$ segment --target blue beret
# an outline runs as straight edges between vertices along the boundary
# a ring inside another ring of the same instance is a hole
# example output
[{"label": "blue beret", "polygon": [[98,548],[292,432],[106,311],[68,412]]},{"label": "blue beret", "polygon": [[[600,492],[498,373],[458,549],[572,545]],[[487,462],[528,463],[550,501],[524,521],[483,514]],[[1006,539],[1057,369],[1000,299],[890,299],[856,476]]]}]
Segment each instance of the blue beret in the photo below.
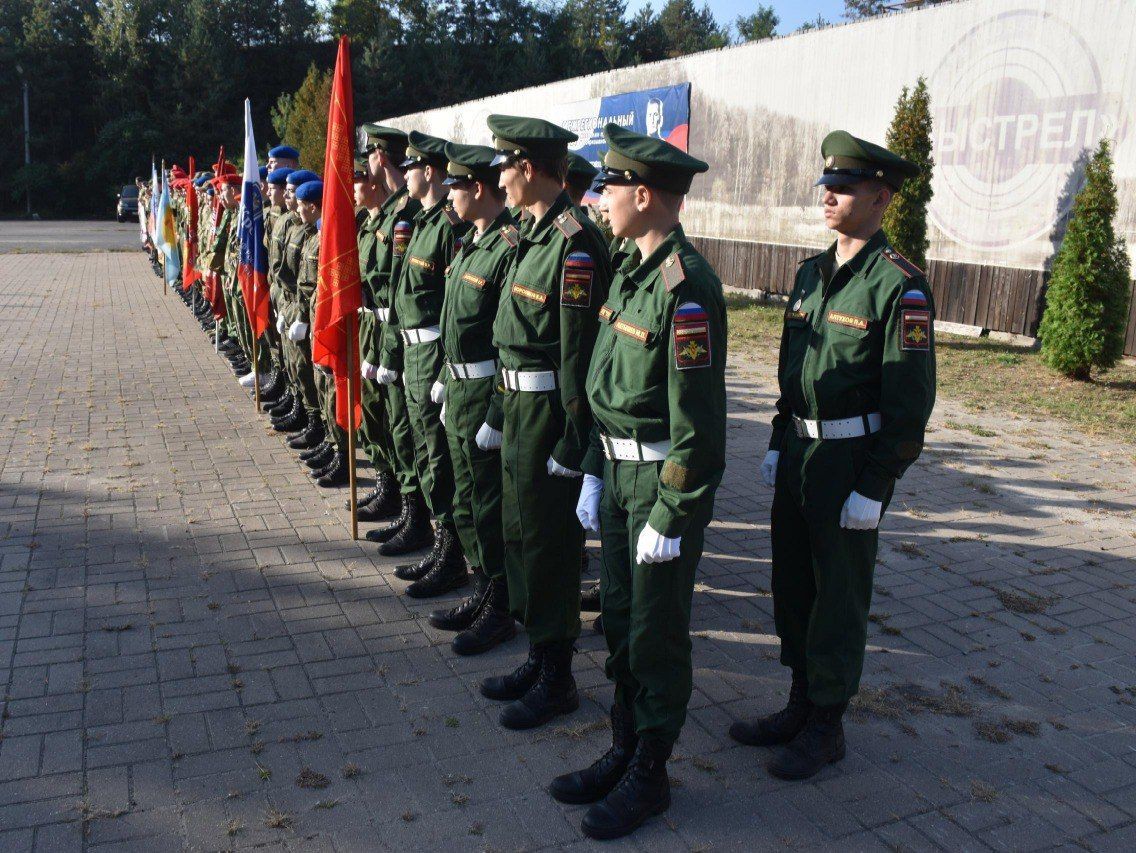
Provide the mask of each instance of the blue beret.
[{"label": "blue beret", "polygon": [[287,167],[280,167],[268,173],[266,177],[267,183],[281,185],[285,184],[288,176],[297,170]]},{"label": "blue beret", "polygon": [[281,145],[271,149],[268,153],[269,157],[280,159],[280,158],[298,160],[299,156],[298,150],[290,146],[285,145]]},{"label": "blue beret", "polygon": [[318,174],[306,169],[299,169],[291,172],[286,179],[287,183],[297,187],[307,182],[320,179]]},{"label": "blue beret", "polygon": [[267,176],[268,172],[267,166],[259,166],[259,176],[261,180],[265,180]]},{"label": "blue beret", "polygon": [[193,180],[196,187],[200,187],[204,185],[210,178],[206,175],[202,175]]},{"label": "blue beret", "polygon": [[296,198],[299,200],[311,203],[322,203],[323,181],[316,179],[307,181],[298,187],[295,192]]}]

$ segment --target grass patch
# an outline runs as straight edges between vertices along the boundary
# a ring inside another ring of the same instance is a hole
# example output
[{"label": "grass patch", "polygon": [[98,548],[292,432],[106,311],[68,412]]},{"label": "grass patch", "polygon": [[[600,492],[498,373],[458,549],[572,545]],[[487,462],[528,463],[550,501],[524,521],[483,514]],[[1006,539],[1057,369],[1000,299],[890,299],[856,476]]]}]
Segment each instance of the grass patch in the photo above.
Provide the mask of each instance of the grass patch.
[{"label": "grass patch", "polygon": [[1043,596],[1028,592],[1024,593],[1007,589],[995,588],[993,591],[1004,608],[1013,613],[1034,615],[1044,613],[1048,607],[1058,600],[1054,597]]},{"label": "grass patch", "polygon": [[[975,339],[942,334],[936,337],[938,394],[978,412],[1012,413],[1030,418],[1061,420],[1076,425],[1081,431],[1131,443],[1136,431],[1136,369],[1123,363],[1085,383],[1067,379],[1043,364],[1037,352],[982,338]],[[748,361],[769,363],[776,356],[783,326],[784,306],[758,304],[746,297],[727,295],[730,353]],[[985,437],[989,430],[964,423],[957,428]]]},{"label": "grass patch", "polygon": [[972,780],[971,785],[971,793],[972,799],[979,802],[988,803],[994,802],[998,796],[998,791],[991,786],[979,780]]},{"label": "grass patch", "polygon": [[300,771],[294,783],[299,787],[309,789],[322,789],[328,787],[330,780],[323,774],[306,767]]}]

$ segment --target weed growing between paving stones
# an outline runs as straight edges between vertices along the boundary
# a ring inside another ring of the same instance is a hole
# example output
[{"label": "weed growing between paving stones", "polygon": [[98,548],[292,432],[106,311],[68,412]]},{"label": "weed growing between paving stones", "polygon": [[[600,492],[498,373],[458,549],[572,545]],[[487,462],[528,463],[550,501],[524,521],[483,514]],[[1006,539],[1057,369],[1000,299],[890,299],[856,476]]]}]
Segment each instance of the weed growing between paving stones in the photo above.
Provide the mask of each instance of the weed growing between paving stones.
[{"label": "weed growing between paving stones", "polygon": [[847,712],[850,719],[856,722],[863,722],[872,717],[897,721],[909,714],[929,713],[946,716],[963,717],[973,716],[976,711],[975,706],[965,699],[963,690],[959,686],[946,682],[941,682],[942,693],[937,693],[921,685],[909,683],[892,685],[884,688],[862,687],[857,696],[852,699]]},{"label": "weed growing between paving stones", "polygon": [[358,765],[353,763],[346,763],[341,770],[342,776],[346,779],[354,778],[360,775],[362,771]]},{"label": "weed growing between paving stones", "polygon": [[270,808],[266,813],[265,824],[268,828],[280,829],[292,827],[293,819],[289,813],[282,812],[274,808]]},{"label": "weed growing between paving stones", "polygon": [[306,767],[301,770],[296,779],[295,783],[298,787],[312,789],[322,789],[327,787],[331,784],[329,778],[323,774]]},{"label": "weed growing between paving stones", "polygon": [[991,786],[979,780],[972,780],[971,785],[971,795],[974,800],[985,803],[992,803],[998,798],[998,791]]}]

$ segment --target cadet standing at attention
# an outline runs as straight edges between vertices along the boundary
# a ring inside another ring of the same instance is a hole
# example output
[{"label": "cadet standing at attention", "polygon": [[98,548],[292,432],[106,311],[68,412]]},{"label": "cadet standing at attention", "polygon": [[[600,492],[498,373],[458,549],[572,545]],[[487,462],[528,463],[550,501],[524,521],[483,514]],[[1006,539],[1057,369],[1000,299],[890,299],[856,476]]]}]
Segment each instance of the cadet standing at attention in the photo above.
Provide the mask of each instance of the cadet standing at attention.
[{"label": "cadet standing at attention", "polygon": [[670,800],[666,763],[683,725],[692,688],[690,616],[695,575],[725,462],[726,391],[726,309],[719,277],[686,238],[678,216],[694,175],[707,171],[707,164],[662,141],[608,123],[603,132],[609,147],[600,179],[609,220],[616,237],[634,240],[643,262],[622,266],[600,311],[601,328],[589,371],[588,396],[595,421],[593,447],[585,461],[586,481],[576,512],[583,527],[600,531],[602,617],[609,653],[605,672],[615,684],[615,702],[611,710],[612,748],[588,768],[556,778],[549,789],[556,799],[571,803],[595,803],[582,820],[585,834],[600,839],[626,835],[651,816],[667,810]]},{"label": "cadet standing at attention", "polygon": [[841,717],[858,688],[862,670],[880,521],[897,481],[920,454],[935,397],[934,307],[926,275],[891,247],[881,225],[884,212],[906,178],[918,175],[918,167],[879,146],[836,130],[822,141],[824,224],[838,235],[833,246],[801,263],[785,314],[778,369],[780,391],[770,444],[761,468],[762,477],[774,490],[771,525],[774,615],[781,646],[781,663],[793,672],[787,708],[753,722],[733,724],[729,735],[744,744],[781,747],[768,767],[773,775],[788,779],[805,779],[846,754]]},{"label": "cadet standing at attention", "polygon": [[[446,177],[445,141],[413,130],[409,135],[404,168],[409,195],[423,205],[415,217],[413,231],[395,287],[390,316],[385,326],[378,380],[386,385],[397,378],[397,353],[402,352],[402,375],[415,450],[415,468],[421,490],[433,520],[433,549],[416,565],[396,569],[395,576],[413,582],[405,592],[412,597],[433,597],[468,583],[468,574],[452,521],[453,473],[444,427],[441,422],[442,389],[437,383],[444,361],[439,324],[445,288],[445,273],[468,226],[448,207],[447,190],[442,184]],[[381,555],[403,554],[428,542],[412,543],[399,536],[380,545]]]},{"label": "cadet standing at attention", "polygon": [[[362,377],[363,445],[384,457],[391,475],[378,477],[374,492],[364,495],[359,504],[359,520],[370,521],[399,516],[393,524],[366,533],[367,540],[384,542],[403,531],[409,540],[423,539],[430,529],[424,511],[415,519],[409,519],[412,507],[419,508],[417,476],[414,469],[414,449],[403,384],[399,379],[384,385],[376,382],[384,324],[388,321],[392,294],[412,231],[414,215],[422,208],[419,202],[409,197],[400,165],[405,160],[406,134],[401,130],[374,124],[365,124],[367,165],[372,176],[385,190],[378,218],[364,228],[374,237],[360,244],[364,302],[373,320],[360,328],[360,361]],[[395,370],[401,371],[400,353]]]},{"label": "cadet standing at attention", "polygon": [[271,217],[266,214],[265,232],[267,244],[268,278],[270,297],[274,320],[275,339],[279,344],[281,372],[285,380],[285,389],[280,398],[265,410],[275,420],[292,413],[298,402],[285,351],[283,336],[285,329],[282,311],[283,298],[279,277],[279,269],[282,262],[288,231],[300,219],[296,213],[294,196],[287,193],[287,177],[294,169],[281,167],[268,172],[267,181]]},{"label": "cadet standing at attention", "polygon": [[484,450],[501,440],[503,484],[502,512],[511,610],[526,625],[530,646],[528,659],[512,673],[482,681],[481,691],[487,698],[512,702],[501,713],[500,724],[513,729],[533,728],[579,707],[571,664],[580,628],[580,584],[583,532],[574,513],[592,423],[584,385],[598,326],[597,312],[606,297],[611,275],[605,241],[595,225],[571,202],[563,187],[567,166],[567,146],[577,135],[541,119],[493,115],[488,118],[501,171],[500,183],[511,201],[526,208],[532,216],[514,249],[492,335],[502,363],[504,426],[502,440],[491,426],[477,442]]},{"label": "cadet standing at attention", "polygon": [[491,335],[505,276],[518,235],[513,218],[506,210],[497,167],[491,165],[497,151],[488,147],[448,143],[445,150],[448,161],[446,181],[455,213],[474,227],[448,269],[440,326],[446,363],[439,381],[444,383],[446,433],[454,474],[453,520],[465,554],[475,574],[474,594],[454,607],[431,614],[430,623],[444,630],[462,631],[451,642],[454,652],[464,655],[480,654],[515,636],[515,621],[509,610],[501,511],[501,460],[499,448],[482,449],[477,442],[478,432],[502,429],[503,416],[496,388],[499,363]]}]

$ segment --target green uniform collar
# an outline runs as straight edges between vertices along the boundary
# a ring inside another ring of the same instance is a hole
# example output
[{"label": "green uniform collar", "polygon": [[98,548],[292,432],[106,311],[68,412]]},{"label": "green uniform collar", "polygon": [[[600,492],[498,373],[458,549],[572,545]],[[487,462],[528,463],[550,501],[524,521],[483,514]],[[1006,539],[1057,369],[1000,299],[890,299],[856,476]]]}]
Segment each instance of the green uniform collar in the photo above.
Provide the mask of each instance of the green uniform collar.
[{"label": "green uniform collar", "polygon": [[448,202],[448,197],[444,197],[428,209],[424,207],[417,213],[415,218],[421,221],[435,217],[440,214],[442,210]]},{"label": "green uniform collar", "polygon": [[[888,246],[888,240],[884,231],[880,228],[865,244],[856,254],[853,258],[846,261],[837,272],[847,269],[850,277],[867,273],[872,264],[878,256],[880,250]],[[837,244],[835,240],[827,250],[818,257],[823,259],[821,270],[826,280],[830,279],[834,261]]]},{"label": "green uniform collar", "polygon": [[639,266],[627,274],[626,278],[640,286],[650,278],[660,267],[666,259],[678,251],[687,244],[684,230],[681,224],[676,224],[666,238],[651,254],[641,262]]},{"label": "green uniform collar", "polygon": [[467,254],[474,251],[491,249],[497,241],[503,239],[501,232],[504,227],[513,224],[513,220],[508,208],[506,206],[490,224],[485,232],[476,242],[472,236],[462,242],[462,251]]},{"label": "green uniform collar", "polygon": [[400,203],[403,198],[408,196],[408,191],[405,185],[394,192],[380,207],[380,215],[385,216],[395,209]]},{"label": "green uniform collar", "polygon": [[562,191],[539,222],[533,222],[527,230],[522,235],[523,239],[532,243],[545,243],[554,229],[554,221],[560,214],[572,207],[571,201],[566,192]]}]

